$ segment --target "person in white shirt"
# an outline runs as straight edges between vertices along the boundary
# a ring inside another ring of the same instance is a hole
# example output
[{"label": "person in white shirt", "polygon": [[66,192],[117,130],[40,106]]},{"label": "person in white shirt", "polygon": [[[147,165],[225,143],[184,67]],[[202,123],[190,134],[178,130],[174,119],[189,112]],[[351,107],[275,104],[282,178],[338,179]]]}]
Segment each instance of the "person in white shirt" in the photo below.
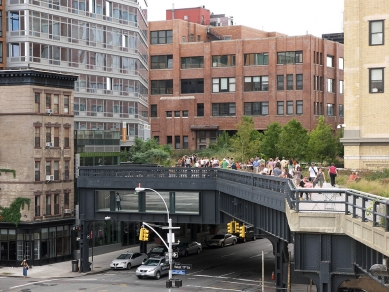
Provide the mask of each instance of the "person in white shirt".
[{"label": "person in white shirt", "polygon": [[[314,162],[312,162],[311,165],[308,170],[309,171],[310,179],[311,182],[314,182],[314,178],[315,179],[318,172],[318,168],[316,167]],[[316,185],[312,186],[315,187],[315,186]]]}]

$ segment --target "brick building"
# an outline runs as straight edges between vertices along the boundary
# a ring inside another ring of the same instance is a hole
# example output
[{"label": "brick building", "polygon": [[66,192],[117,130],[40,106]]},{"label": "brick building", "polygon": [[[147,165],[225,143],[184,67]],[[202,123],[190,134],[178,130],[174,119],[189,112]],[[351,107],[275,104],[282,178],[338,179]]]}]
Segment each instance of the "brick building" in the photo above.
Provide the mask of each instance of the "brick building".
[{"label": "brick building", "polygon": [[6,24],[5,9],[5,5],[6,1],[0,1],[0,70],[4,69],[6,65],[6,58],[7,52],[6,47],[7,49],[6,42]]},{"label": "brick building", "polygon": [[344,138],[340,140],[344,145],[344,153],[345,167],[350,168],[362,169],[366,168],[370,169],[389,168],[389,131],[386,125],[389,106],[388,94],[389,90],[386,86],[385,79],[389,74],[385,74],[389,61],[387,48],[389,41],[385,26],[389,18],[389,8],[386,0],[359,1],[345,0],[344,24],[345,46],[345,57],[347,61],[345,71],[346,86],[345,91],[345,119]]},{"label": "brick building", "polygon": [[14,223],[0,222],[1,265],[20,265],[21,260],[26,257],[30,265],[37,265],[70,259],[71,254],[70,237],[75,215],[74,204],[74,147],[73,143],[74,115],[73,107],[74,101],[74,83],[77,77],[70,74],[63,74],[34,70],[2,70],[0,74],[0,99],[2,105],[0,109],[0,132],[3,141],[0,145],[0,168],[16,170],[16,178],[10,173],[2,173],[0,177],[0,206],[9,208],[17,197],[30,199],[30,208],[24,207],[21,212],[21,222],[17,227]]},{"label": "brick building", "polygon": [[202,149],[215,141],[219,133],[224,130],[234,133],[236,126],[244,114],[253,117],[256,129],[264,131],[269,123],[278,122],[283,125],[293,118],[301,122],[303,126],[309,130],[314,129],[319,116],[324,115],[326,123],[330,124],[336,129],[337,125],[343,123],[344,102],[343,91],[343,44],[308,35],[300,36],[289,36],[274,32],[267,32],[243,26],[229,26],[211,27],[176,19],[172,20],[149,22],[150,37],[149,41],[150,67],[149,96],[150,118],[152,137],[158,138],[161,144],[170,144],[176,149]]}]

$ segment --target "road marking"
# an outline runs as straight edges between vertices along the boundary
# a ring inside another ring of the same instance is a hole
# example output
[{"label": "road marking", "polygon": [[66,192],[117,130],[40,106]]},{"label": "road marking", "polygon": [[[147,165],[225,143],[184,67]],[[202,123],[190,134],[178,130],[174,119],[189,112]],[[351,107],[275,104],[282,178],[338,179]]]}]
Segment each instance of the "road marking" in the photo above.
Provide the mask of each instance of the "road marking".
[{"label": "road marking", "polygon": [[230,272],[232,273],[228,273],[220,276],[220,277],[224,277],[231,274],[234,274],[236,272]]},{"label": "road marking", "polygon": [[192,275],[203,271],[204,270],[200,270],[195,272],[189,273],[186,274],[188,275]]},{"label": "road marking", "polygon": [[230,256],[236,254],[234,253],[230,254],[229,254],[221,256],[221,257],[225,257]]},{"label": "road marking", "polygon": [[[192,287],[205,289],[209,289],[218,290],[220,291],[220,288],[216,287],[212,287],[206,286],[207,287],[202,286],[190,285],[185,285],[188,287]],[[229,289],[223,288],[223,291],[239,291],[239,292],[243,290],[239,289],[241,290],[232,289]]]},{"label": "road marking", "polygon": [[80,279],[74,279],[74,278],[71,280],[76,281],[95,281],[99,279],[91,279],[87,278],[89,279],[84,278]]},{"label": "road marking", "polygon": [[14,289],[30,285],[34,285],[38,283],[42,283],[46,282],[55,281],[59,279],[51,279],[49,280],[45,280],[41,281],[31,282],[21,285],[10,287],[10,289]]},{"label": "road marking", "polygon": [[233,278],[221,276],[202,275],[192,275],[195,277],[201,277],[212,278],[225,279],[229,279],[238,281],[251,282],[258,282],[261,280],[253,280],[237,278]]}]

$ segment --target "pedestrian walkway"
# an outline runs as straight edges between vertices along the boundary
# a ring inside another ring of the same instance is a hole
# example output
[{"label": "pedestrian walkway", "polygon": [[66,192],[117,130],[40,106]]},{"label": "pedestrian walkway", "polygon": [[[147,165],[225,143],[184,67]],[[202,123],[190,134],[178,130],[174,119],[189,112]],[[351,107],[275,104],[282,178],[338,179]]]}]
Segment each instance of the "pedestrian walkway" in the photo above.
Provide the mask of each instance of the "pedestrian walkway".
[{"label": "pedestrian walkway", "polygon": [[[57,278],[71,278],[83,276],[88,274],[92,274],[102,272],[110,269],[110,265],[111,261],[118,257],[122,253],[127,252],[139,252],[139,245],[122,248],[117,251],[94,256],[93,259],[92,270],[88,272],[84,273],[76,272],[72,272],[72,261],[68,261],[57,263],[40,266],[34,266],[29,268],[28,273],[28,278],[44,279]],[[22,266],[18,266],[14,267],[0,267],[0,277],[23,277],[22,270]],[[155,245],[153,244],[148,245],[148,249],[152,248]],[[91,257],[89,257],[89,258],[91,262]]]}]

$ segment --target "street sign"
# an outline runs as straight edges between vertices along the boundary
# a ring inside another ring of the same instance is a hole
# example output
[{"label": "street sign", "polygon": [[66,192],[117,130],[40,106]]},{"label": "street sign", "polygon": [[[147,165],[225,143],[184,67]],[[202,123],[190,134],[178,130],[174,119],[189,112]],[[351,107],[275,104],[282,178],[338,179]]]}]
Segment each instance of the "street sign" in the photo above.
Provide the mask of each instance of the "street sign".
[{"label": "street sign", "polygon": [[186,270],[172,270],[172,274],[181,275],[186,275]]},{"label": "street sign", "polygon": [[192,264],[186,264],[174,263],[173,265],[173,269],[180,270],[191,270],[192,268]]}]

